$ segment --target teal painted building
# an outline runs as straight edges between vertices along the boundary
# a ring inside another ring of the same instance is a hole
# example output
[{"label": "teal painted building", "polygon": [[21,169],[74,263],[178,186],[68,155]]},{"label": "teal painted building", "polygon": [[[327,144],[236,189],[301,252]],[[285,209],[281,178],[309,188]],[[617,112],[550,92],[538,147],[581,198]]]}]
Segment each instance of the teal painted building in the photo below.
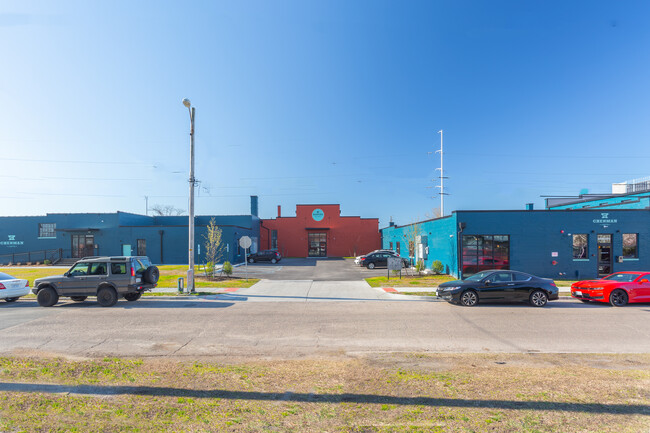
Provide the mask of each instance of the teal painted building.
[{"label": "teal painted building", "polygon": [[402,226],[394,225],[382,229],[382,247],[396,251],[403,257],[411,259],[412,263],[420,261],[430,270],[434,260],[440,260],[446,272],[457,277],[465,277],[482,270],[495,269],[513,269],[544,277],[559,279],[581,279],[594,278],[618,271],[650,270],[650,209],[615,209],[467,211],[455,211],[449,216]]}]

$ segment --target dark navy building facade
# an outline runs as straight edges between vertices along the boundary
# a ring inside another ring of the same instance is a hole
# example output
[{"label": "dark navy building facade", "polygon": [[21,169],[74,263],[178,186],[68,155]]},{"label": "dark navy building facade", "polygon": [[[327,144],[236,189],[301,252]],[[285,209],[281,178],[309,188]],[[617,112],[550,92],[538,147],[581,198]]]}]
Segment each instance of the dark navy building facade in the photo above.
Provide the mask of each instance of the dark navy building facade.
[{"label": "dark navy building facade", "polygon": [[[68,258],[103,255],[147,255],[156,264],[182,264],[188,262],[188,216],[148,216],[122,212],[111,213],[55,214],[40,216],[0,217],[0,264],[14,263],[41,262],[45,259]],[[239,239],[246,234],[254,240],[251,250],[256,249],[259,242],[259,218],[255,214],[234,216],[196,216],[195,221],[195,263],[205,263],[205,236],[212,217],[222,231],[222,238],[227,251],[222,261],[237,263],[244,261],[244,252],[238,245]]]}]

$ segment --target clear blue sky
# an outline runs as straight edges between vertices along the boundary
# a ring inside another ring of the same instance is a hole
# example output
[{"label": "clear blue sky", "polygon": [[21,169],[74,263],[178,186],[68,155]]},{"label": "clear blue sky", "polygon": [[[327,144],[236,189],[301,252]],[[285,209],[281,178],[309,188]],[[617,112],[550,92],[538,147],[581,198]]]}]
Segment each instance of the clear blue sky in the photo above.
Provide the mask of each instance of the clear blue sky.
[{"label": "clear blue sky", "polygon": [[189,116],[180,99],[188,97],[196,107],[196,176],[201,182],[196,214],[248,214],[250,194],[259,195],[261,217],[274,217],[278,203],[289,216],[297,203],[340,203],[343,214],[378,218],[384,227],[392,216],[399,225],[423,218],[439,205],[432,182],[440,159],[426,153],[439,149],[439,128],[444,130],[447,197],[444,209],[522,209],[527,201],[543,207],[542,195],[610,191],[610,183],[650,175],[650,2],[644,1],[407,1],[190,1],[4,1],[0,7],[0,147],[2,215],[36,215],[48,212],[145,212],[145,201],[187,209],[189,153]]}]

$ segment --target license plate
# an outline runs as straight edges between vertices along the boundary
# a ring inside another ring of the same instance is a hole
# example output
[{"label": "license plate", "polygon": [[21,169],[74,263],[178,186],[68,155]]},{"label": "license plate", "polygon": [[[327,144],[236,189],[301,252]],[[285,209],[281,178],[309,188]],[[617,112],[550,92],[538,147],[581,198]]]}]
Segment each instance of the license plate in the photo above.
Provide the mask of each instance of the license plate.
[{"label": "license plate", "polygon": [[580,291],[576,291],[573,293],[577,296],[582,296],[582,292]]}]

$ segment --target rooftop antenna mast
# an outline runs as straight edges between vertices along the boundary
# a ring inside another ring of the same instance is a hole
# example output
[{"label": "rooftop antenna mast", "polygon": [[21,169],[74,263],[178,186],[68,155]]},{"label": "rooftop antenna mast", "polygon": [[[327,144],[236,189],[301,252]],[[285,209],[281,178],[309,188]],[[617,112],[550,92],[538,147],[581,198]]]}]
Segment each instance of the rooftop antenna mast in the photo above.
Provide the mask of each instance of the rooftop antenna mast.
[{"label": "rooftop antenna mast", "polygon": [[438,132],[440,135],[440,150],[438,150],[434,153],[440,153],[440,168],[435,168],[441,172],[439,177],[440,181],[440,185],[436,186],[441,189],[439,193],[440,197],[440,216],[443,217],[444,215],[444,196],[449,194],[444,192],[444,180],[445,178],[443,168],[443,130],[439,130]]}]

